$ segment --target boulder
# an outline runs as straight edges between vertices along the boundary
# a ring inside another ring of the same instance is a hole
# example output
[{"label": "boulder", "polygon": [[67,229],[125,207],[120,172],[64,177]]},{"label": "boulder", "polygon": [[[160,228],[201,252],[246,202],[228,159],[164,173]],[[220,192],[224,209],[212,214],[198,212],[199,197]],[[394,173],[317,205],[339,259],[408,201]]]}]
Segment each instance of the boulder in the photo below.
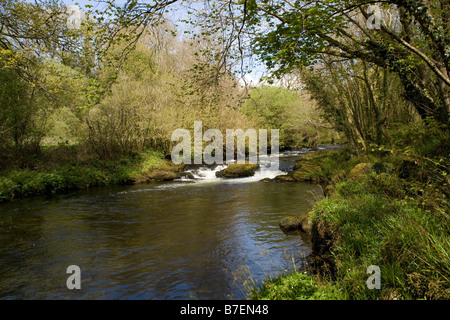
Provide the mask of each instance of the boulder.
[{"label": "boulder", "polygon": [[289,216],[284,218],[279,222],[279,226],[282,231],[287,234],[294,232],[301,229],[302,220],[304,220],[299,216]]},{"label": "boulder", "polygon": [[312,225],[309,216],[310,216],[309,212],[299,216],[289,216],[284,218],[279,222],[279,226],[282,231],[287,234],[291,234],[299,232],[303,232],[307,233],[311,232],[311,227]]},{"label": "boulder", "polygon": [[228,166],[223,170],[216,172],[216,176],[219,177],[228,178],[232,178],[249,177],[254,175],[259,166],[256,164],[239,164],[235,163]]},{"label": "boulder", "polygon": [[178,176],[176,172],[162,169],[156,169],[149,174],[149,179],[163,181],[170,181],[175,179],[179,177]]},{"label": "boulder", "polygon": [[294,182],[296,181],[292,176],[291,174],[286,174],[288,175],[279,175],[274,178],[276,180],[274,181],[281,182]]}]

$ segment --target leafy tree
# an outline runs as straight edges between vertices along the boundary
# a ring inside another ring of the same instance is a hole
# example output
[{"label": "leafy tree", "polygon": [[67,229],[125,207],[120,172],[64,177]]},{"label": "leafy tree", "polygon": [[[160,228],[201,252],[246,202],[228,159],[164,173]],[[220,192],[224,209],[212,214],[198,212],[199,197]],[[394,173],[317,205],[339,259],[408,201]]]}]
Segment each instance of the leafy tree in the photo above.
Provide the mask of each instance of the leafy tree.
[{"label": "leafy tree", "polygon": [[280,130],[280,148],[301,146],[302,144],[315,146],[323,137],[319,137],[320,133],[319,127],[323,127],[323,122],[319,120],[318,112],[315,110],[316,106],[312,101],[310,101],[308,95],[303,94],[299,91],[277,86],[264,85],[264,86],[251,88],[249,95],[245,104],[241,109],[243,113],[254,119],[258,119],[258,126],[261,128]]},{"label": "leafy tree", "polygon": [[[412,1],[402,0],[374,1],[356,0],[334,1],[325,0],[319,1],[261,1],[249,0],[244,2],[247,8],[247,20],[258,32],[254,39],[255,50],[266,63],[268,67],[276,69],[278,74],[291,72],[299,66],[312,65],[322,61],[324,57],[336,57],[347,60],[358,59],[375,64],[397,74],[405,90],[405,98],[412,103],[422,119],[432,118],[445,129],[449,129],[450,84],[449,45],[450,19],[449,21],[450,1]],[[381,14],[379,29],[371,23],[375,16],[369,12],[369,5],[377,4]]]},{"label": "leafy tree", "polygon": [[301,76],[312,96],[316,101],[324,119],[332,125],[336,131],[344,133],[349,142],[359,149],[361,144],[366,151],[368,146],[373,143],[379,145],[390,143],[390,137],[387,130],[398,123],[411,123],[414,119],[414,113],[410,104],[402,99],[403,90],[397,75],[375,65],[362,61],[355,60],[342,62],[336,59],[325,59],[324,63],[316,67],[314,71],[303,69]]},{"label": "leafy tree", "polygon": [[[110,92],[103,97],[100,102],[86,110],[89,134],[88,145],[103,159],[118,153],[132,154],[147,148],[154,148],[166,153],[170,152],[172,131],[179,128],[193,129],[194,121],[202,121],[204,130],[211,128],[223,129],[232,128],[248,129],[254,123],[249,120],[239,111],[245,92],[238,86],[235,78],[226,73],[217,74],[213,62],[198,52],[196,44],[187,40],[166,38],[165,43],[160,43],[165,26],[150,27],[141,37],[136,45],[136,49],[129,54]],[[168,29],[167,34],[173,34]],[[118,47],[113,49],[122,50]]]},{"label": "leafy tree", "polygon": [[0,2],[0,65],[1,93],[0,138],[4,149],[14,146],[18,155],[28,146],[32,150],[38,151],[40,142],[46,131],[46,121],[53,108],[66,106],[79,116],[83,114],[78,108],[88,108],[97,104],[107,92],[116,79],[126,57],[130,53],[148,25],[158,24],[166,2],[157,2],[146,5],[145,15],[138,19],[134,14],[139,6],[136,1],[129,1],[123,6],[111,1],[93,1],[85,6],[86,12],[74,26],[69,23],[70,12],[62,0],[37,0],[33,2],[5,0]]}]

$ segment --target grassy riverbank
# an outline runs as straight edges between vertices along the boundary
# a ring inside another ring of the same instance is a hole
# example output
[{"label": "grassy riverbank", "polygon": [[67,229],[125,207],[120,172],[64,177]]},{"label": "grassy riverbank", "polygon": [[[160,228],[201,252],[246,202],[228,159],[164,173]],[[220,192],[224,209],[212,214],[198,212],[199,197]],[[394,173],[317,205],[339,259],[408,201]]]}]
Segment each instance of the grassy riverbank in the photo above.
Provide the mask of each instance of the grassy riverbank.
[{"label": "grassy riverbank", "polygon": [[[450,299],[450,264],[449,167],[449,137],[427,132],[407,132],[407,134],[394,136],[397,140],[394,148],[389,150],[382,147],[374,147],[358,155],[345,148],[340,150],[309,155],[307,159],[299,163],[299,174],[303,174],[300,169],[306,162],[309,174],[326,182],[325,192],[326,197],[315,206],[310,215],[312,225],[311,238],[313,247],[306,273],[298,271],[267,280],[261,287],[252,289],[251,299]],[[372,265],[380,266],[381,275],[381,289],[368,289],[366,282],[369,276],[366,269]]]},{"label": "grassy riverbank", "polygon": [[100,160],[87,154],[78,146],[53,146],[43,148],[39,156],[26,159],[17,159],[17,163],[12,163],[5,169],[0,172],[0,202],[8,201],[19,198],[40,195],[49,195],[100,186],[116,184],[132,184],[157,180],[163,180],[175,177],[179,168],[164,158],[162,153],[150,150],[131,156],[119,156],[106,160]]}]

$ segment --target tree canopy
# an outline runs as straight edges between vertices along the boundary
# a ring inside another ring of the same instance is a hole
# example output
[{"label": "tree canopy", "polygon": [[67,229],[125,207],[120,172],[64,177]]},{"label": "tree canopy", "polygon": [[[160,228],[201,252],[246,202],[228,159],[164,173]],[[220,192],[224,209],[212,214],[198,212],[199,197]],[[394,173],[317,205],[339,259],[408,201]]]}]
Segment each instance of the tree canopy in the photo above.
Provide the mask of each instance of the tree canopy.
[{"label": "tree canopy", "polygon": [[[59,0],[14,1],[0,1],[0,76],[2,80],[2,104],[0,129],[3,145],[12,144],[22,150],[24,145],[37,145],[44,134],[49,112],[64,105],[87,125],[91,142],[104,135],[93,127],[92,109],[109,110],[105,102],[118,92],[118,87],[147,82],[150,87],[171,83],[165,94],[174,98],[172,105],[197,107],[203,115],[225,110],[236,110],[239,115],[245,92],[236,90],[235,73],[242,75],[250,71],[253,58],[263,62],[274,77],[298,78],[306,90],[310,92],[326,120],[355,144],[382,143],[390,139],[384,129],[398,120],[405,121],[404,113],[417,113],[425,124],[449,131],[450,82],[449,77],[449,0],[390,0],[380,1],[346,0],[293,1],[287,0],[221,0],[207,1],[167,0],[88,1],[80,12],[79,21],[70,20],[74,10]],[[277,122],[267,119],[276,117],[270,109],[278,104],[271,104],[258,115],[249,111],[249,117],[264,119],[266,124],[288,125],[290,118],[283,107]],[[183,29],[168,25],[167,12],[174,6],[181,6]],[[167,36],[175,37],[179,31],[185,32],[174,46],[163,44]],[[207,121],[211,126],[226,123],[210,117]],[[168,131],[158,126],[156,136]],[[266,90],[262,102],[271,95],[270,90]],[[139,132],[148,132],[148,121]],[[291,122],[289,131],[298,131]],[[185,63],[178,61],[184,53]]]},{"label": "tree canopy", "polygon": [[[253,40],[254,50],[269,67],[275,69],[277,74],[289,73],[301,66],[316,65],[324,61],[324,57],[333,57],[341,61],[362,60],[384,68],[398,75],[405,90],[405,98],[412,103],[423,119],[431,118],[448,129],[449,121],[448,114],[450,103],[450,81],[449,77],[450,37],[450,1],[404,1],[400,0],[374,1],[355,0],[337,1],[324,0],[318,1],[259,1],[249,0],[244,3],[247,7],[247,21],[258,31]],[[373,23],[373,19],[378,19],[378,25]]]}]

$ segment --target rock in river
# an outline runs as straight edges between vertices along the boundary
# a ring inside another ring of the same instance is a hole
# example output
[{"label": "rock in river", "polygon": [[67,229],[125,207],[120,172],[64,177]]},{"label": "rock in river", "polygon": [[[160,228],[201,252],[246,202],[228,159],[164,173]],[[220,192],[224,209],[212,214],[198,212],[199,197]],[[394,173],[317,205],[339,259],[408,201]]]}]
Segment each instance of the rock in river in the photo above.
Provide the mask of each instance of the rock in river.
[{"label": "rock in river", "polygon": [[223,170],[216,172],[216,177],[233,178],[248,177],[253,176],[258,168],[258,164],[239,164],[233,163],[235,164],[230,164],[228,167]]},{"label": "rock in river", "polygon": [[311,223],[309,217],[309,212],[299,216],[289,216],[282,219],[279,223],[280,228],[283,232],[287,234],[291,234],[296,232],[299,231],[309,233],[311,230]]}]

